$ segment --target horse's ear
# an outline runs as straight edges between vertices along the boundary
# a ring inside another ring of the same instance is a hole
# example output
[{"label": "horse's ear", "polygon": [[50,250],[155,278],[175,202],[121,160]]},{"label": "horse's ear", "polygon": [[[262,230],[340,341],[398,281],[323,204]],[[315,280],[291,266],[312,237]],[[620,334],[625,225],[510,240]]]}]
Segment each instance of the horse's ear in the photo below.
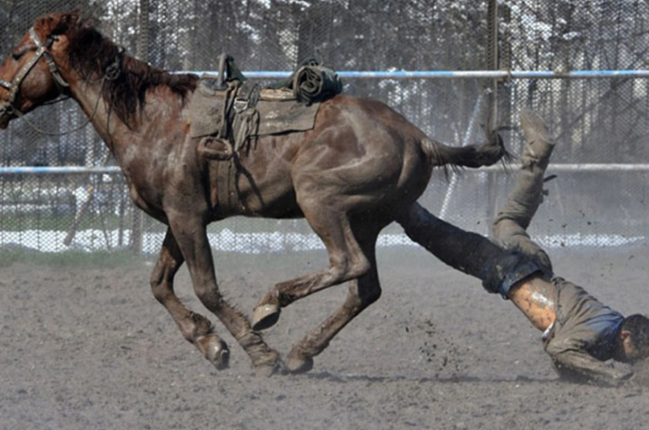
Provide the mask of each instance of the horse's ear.
[{"label": "horse's ear", "polygon": [[80,18],[77,10],[61,14],[56,14],[59,16],[51,15],[50,17],[55,23],[54,27],[51,31],[50,35],[58,35],[66,33],[68,30],[76,25]]}]

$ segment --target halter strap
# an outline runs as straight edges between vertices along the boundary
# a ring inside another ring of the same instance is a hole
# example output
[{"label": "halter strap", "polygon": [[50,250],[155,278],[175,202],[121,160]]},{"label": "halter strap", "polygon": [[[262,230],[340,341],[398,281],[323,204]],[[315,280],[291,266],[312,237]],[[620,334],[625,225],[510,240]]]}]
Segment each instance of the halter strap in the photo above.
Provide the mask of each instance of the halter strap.
[{"label": "halter strap", "polygon": [[1,78],[0,79],[0,86],[2,86],[9,90],[11,89],[11,83]]},{"label": "halter strap", "polygon": [[4,102],[0,102],[0,117],[7,113],[12,114],[23,119],[28,125],[36,131],[43,134],[53,136],[62,136],[81,129],[91,122],[97,113],[101,98],[101,93],[106,81],[111,81],[116,79],[121,75],[120,62],[125,49],[120,46],[114,61],[107,67],[101,80],[101,86],[92,113],[84,124],[78,127],[64,132],[50,132],[42,130],[30,122],[19,109],[13,105],[21,83],[41,57],[45,58],[55,82],[61,94],[63,89],[70,86],[62,77],[51,55],[47,50],[57,38],[49,35],[47,45],[44,44],[38,36],[33,27],[29,31],[30,38],[32,38],[37,49],[34,55],[30,59],[21,69],[11,82],[5,80],[0,78],[0,86],[4,87],[10,91],[10,96],[8,101]]},{"label": "halter strap", "polygon": [[19,91],[21,83],[40,59],[42,57],[44,57],[55,81],[60,91],[65,88],[70,86],[62,77],[51,55],[46,49],[54,42],[55,38],[48,38],[49,43],[46,45],[43,43],[33,27],[29,29],[29,34],[37,49],[35,53],[23,66],[11,82],[0,78],[0,85],[4,87],[10,91],[10,95],[8,101],[8,105],[13,105]]},{"label": "halter strap", "polygon": [[[7,113],[12,114],[23,119],[27,125],[39,133],[51,136],[62,136],[80,130],[89,124],[94,118],[98,110],[99,104],[102,99],[101,94],[106,81],[111,81],[116,79],[121,75],[120,62],[124,51],[124,47],[119,47],[117,54],[113,62],[105,70],[102,78],[98,95],[92,113],[82,125],[64,132],[52,132],[43,130],[30,122],[20,110],[16,108],[13,104],[20,82],[28,73],[41,56],[44,56],[49,66],[59,90],[62,91],[62,87],[69,87],[69,85],[61,76],[50,54],[46,51],[44,46],[32,28],[29,32],[37,47],[36,54],[23,67],[11,83],[0,78],[0,84],[11,91],[9,102],[0,102],[0,117]],[[51,38],[52,41],[56,40]]]}]

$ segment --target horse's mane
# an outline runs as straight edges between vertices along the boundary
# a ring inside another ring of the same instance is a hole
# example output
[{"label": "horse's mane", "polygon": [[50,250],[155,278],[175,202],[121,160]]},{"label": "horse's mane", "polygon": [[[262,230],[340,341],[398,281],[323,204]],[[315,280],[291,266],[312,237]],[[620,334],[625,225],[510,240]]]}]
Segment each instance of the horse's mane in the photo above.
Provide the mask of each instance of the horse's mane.
[{"label": "horse's mane", "polygon": [[146,94],[149,89],[161,86],[165,86],[184,100],[188,92],[193,91],[196,87],[198,76],[190,74],[171,74],[166,71],[150,66],[143,62],[121,54],[118,46],[99,32],[93,25],[91,20],[86,19],[78,22],[67,31],[68,41],[67,53],[70,66],[79,73],[80,77],[85,81],[95,80],[104,76],[106,69],[118,59],[120,67],[120,74],[114,80],[106,79],[103,85],[102,95],[115,114],[124,122],[130,126],[136,125],[143,107],[146,101]]}]

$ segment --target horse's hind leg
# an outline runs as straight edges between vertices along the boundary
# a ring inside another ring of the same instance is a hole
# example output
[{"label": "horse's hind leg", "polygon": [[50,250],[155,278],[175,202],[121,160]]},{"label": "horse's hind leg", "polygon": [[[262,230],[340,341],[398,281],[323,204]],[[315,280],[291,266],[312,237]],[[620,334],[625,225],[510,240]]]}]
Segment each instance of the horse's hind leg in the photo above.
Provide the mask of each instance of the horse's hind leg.
[{"label": "horse's hind leg", "polygon": [[347,214],[329,207],[319,206],[311,209],[303,208],[306,217],[313,229],[323,241],[329,254],[330,266],[326,269],[295,279],[277,284],[256,306],[253,313],[253,327],[257,330],[269,328],[277,322],[281,311],[281,307],[287,306],[294,301],[321,290],[364,275],[370,268],[370,264],[354,236]]},{"label": "horse's hind leg", "polygon": [[[210,247],[207,237],[205,226],[200,218],[194,219],[179,214],[178,218],[169,216],[172,235],[168,232],[167,237],[171,237],[177,245],[175,251],[177,255],[181,253],[186,260],[196,294],[206,308],[215,314],[251,358],[256,373],[260,375],[269,375],[281,369],[282,364],[278,353],[267,346],[259,333],[253,331],[247,318],[240,312],[228,304],[218,290]],[[207,341],[206,353],[210,352],[209,346],[211,342],[212,330],[208,322],[209,330],[202,324],[202,331],[194,332],[194,342],[200,350]],[[204,353],[209,360],[211,355]],[[200,316],[200,321],[206,320]],[[196,314],[191,314],[194,319]]]},{"label": "horse's hind leg", "polygon": [[156,266],[151,276],[151,286],[154,297],[166,308],[176,323],[184,337],[196,346],[207,359],[219,370],[226,368],[229,360],[229,351],[226,343],[213,333],[213,327],[208,319],[187,309],[180,301],[174,293],[173,284],[174,277],[184,260],[173,234],[168,229],[163,243]]},{"label": "horse's hind leg", "polygon": [[377,270],[375,254],[375,244],[379,229],[362,238],[358,237],[362,247],[362,251],[370,263],[370,270],[364,275],[350,282],[349,291],[345,301],[342,306],[338,309],[322,324],[293,346],[288,356],[287,366],[291,372],[300,373],[309,371],[313,365],[313,357],[319,354],[326,348],[333,337],[345,327],[348,323],[379,298],[381,294],[381,289]]}]

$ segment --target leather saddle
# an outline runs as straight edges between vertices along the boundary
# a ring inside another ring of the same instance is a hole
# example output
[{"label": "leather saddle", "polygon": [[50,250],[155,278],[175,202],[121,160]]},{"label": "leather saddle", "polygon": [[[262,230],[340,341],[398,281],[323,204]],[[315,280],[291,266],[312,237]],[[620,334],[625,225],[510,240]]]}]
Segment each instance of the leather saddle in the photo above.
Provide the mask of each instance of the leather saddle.
[{"label": "leather saddle", "polygon": [[342,92],[342,83],[333,70],[321,66],[313,60],[303,63],[288,80],[267,88],[247,80],[235,64],[233,57],[223,53],[219,58],[218,73],[202,76],[190,105],[190,136],[200,138],[198,149],[205,158],[216,160],[228,160],[241,150],[250,147],[250,142],[258,136],[308,130],[314,127],[316,113],[321,102]]}]

